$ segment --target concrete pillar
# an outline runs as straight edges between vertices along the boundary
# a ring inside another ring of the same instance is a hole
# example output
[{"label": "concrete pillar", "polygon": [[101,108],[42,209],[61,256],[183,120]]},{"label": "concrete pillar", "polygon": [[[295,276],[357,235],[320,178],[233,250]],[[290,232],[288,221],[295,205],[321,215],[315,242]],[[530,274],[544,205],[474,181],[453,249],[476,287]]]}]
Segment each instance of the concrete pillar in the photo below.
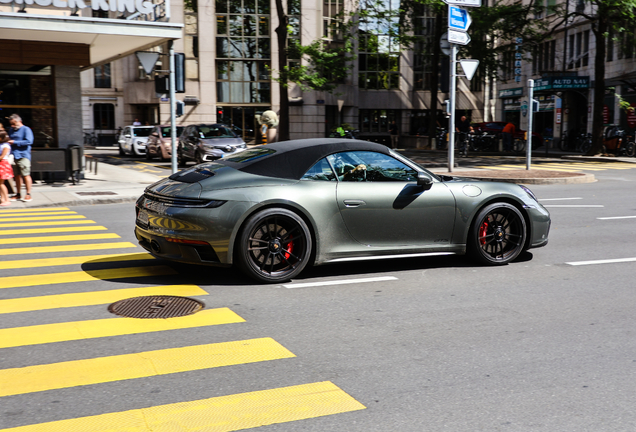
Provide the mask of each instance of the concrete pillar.
[{"label": "concrete pillar", "polygon": [[53,74],[55,98],[56,107],[57,139],[59,148],[66,148],[73,144],[79,145],[83,147],[83,134],[81,93],[80,70],[78,66],[53,66]]}]

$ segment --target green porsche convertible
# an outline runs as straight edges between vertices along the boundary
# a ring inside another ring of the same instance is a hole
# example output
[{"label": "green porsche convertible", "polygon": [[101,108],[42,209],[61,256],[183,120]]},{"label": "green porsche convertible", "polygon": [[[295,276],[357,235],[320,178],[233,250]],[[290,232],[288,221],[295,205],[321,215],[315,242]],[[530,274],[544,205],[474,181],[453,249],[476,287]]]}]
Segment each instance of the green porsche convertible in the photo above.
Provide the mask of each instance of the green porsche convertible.
[{"label": "green porsche convertible", "polygon": [[383,145],[364,141],[344,139],[307,139],[257,146],[221,160],[201,164],[179,172],[148,187],[136,203],[136,236],[142,246],[157,257],[169,260],[216,266],[238,266],[244,273],[261,282],[278,283],[294,278],[307,266],[357,260],[457,254],[468,254],[485,265],[503,265],[515,260],[523,250],[547,245],[551,216],[528,188],[517,184],[481,181],[467,178],[438,176]]}]

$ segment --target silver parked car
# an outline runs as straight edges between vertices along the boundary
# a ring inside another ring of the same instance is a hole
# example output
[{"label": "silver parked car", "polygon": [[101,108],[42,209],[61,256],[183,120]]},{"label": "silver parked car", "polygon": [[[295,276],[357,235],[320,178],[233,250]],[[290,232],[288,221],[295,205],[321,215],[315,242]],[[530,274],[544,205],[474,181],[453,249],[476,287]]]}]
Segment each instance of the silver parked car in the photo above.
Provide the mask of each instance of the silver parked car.
[{"label": "silver parked car", "polygon": [[198,124],[187,126],[183,131],[179,139],[177,154],[178,163],[180,167],[185,167],[186,161],[194,161],[198,164],[204,162],[220,159],[241,151],[245,150],[247,146],[243,139],[237,136],[230,127],[222,124]]},{"label": "silver parked car", "polygon": [[525,250],[547,245],[551,216],[527,187],[514,184],[435,175],[384,145],[357,140],[324,138],[281,142],[254,147],[240,153],[178,172],[148,187],[136,205],[136,236],[142,246],[158,257],[169,260],[217,266],[237,265],[244,273],[261,282],[278,283],[297,276],[306,266],[357,260],[470,253],[480,263],[488,265],[504,265],[514,260]]}]

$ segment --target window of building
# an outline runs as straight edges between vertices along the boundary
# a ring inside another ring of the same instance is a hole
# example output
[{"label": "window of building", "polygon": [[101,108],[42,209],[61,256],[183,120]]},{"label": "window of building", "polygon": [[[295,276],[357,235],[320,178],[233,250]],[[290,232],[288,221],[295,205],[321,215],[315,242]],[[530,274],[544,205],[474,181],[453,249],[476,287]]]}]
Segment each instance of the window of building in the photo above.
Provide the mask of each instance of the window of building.
[{"label": "window of building", "polygon": [[217,33],[216,37],[217,57],[216,67],[217,71],[217,98],[218,102],[235,103],[270,103],[270,78],[268,69],[270,56],[270,15],[269,2],[264,0],[217,0],[216,5],[217,17]]},{"label": "window of building", "polygon": [[[383,9],[378,12],[378,4],[374,4],[374,8],[367,8],[376,12],[361,17],[359,24],[359,89],[399,89],[399,73],[400,45],[396,35],[399,28],[399,0],[391,0],[380,5]],[[365,7],[367,0],[361,1],[361,8]]]},{"label": "window of building", "polygon": [[93,106],[94,130],[108,130],[115,129],[115,114],[114,105],[109,103],[104,104],[100,103],[95,103]]},{"label": "window of building", "polygon": [[556,41],[548,41],[538,45],[534,51],[533,60],[533,74],[539,74],[546,71],[551,71],[555,69],[556,53]]},{"label": "window of building", "polygon": [[359,130],[363,133],[389,133],[389,126],[394,119],[398,125],[401,124],[400,117],[400,110],[384,110],[380,109],[376,110],[362,109],[359,112]]},{"label": "window of building", "polygon": [[323,38],[327,40],[338,40],[340,38],[337,32],[339,25],[342,21],[342,17],[344,10],[343,0],[324,0],[323,7]]},{"label": "window of building", "polygon": [[568,66],[567,64],[568,69],[578,68],[584,66],[588,66],[589,62],[589,39],[590,31],[586,30],[569,36],[569,49],[568,53],[569,57]]},{"label": "window of building", "polygon": [[419,37],[415,45],[413,70],[414,72],[414,86],[415,90],[431,90],[432,56],[431,44],[434,43],[435,21],[435,15],[431,9],[420,4],[416,9],[414,15],[414,34]]},{"label": "window of building", "polygon": [[109,63],[94,68],[94,88],[111,88],[111,64]]}]

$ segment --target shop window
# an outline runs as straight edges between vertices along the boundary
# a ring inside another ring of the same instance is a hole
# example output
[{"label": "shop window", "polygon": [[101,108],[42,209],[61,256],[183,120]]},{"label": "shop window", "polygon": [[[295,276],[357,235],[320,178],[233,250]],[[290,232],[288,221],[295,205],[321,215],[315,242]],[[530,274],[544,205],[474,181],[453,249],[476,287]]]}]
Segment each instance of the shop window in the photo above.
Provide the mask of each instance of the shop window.
[{"label": "shop window", "polygon": [[109,63],[94,68],[94,88],[111,88],[111,64]]},{"label": "shop window", "polygon": [[389,126],[394,119],[399,126],[401,124],[400,117],[401,110],[384,110],[380,109],[376,110],[362,109],[359,112],[359,129],[361,133],[389,133]]},{"label": "shop window", "polygon": [[115,121],[114,117],[115,115],[114,104],[98,104],[93,104],[94,130],[110,130],[115,129]]}]

